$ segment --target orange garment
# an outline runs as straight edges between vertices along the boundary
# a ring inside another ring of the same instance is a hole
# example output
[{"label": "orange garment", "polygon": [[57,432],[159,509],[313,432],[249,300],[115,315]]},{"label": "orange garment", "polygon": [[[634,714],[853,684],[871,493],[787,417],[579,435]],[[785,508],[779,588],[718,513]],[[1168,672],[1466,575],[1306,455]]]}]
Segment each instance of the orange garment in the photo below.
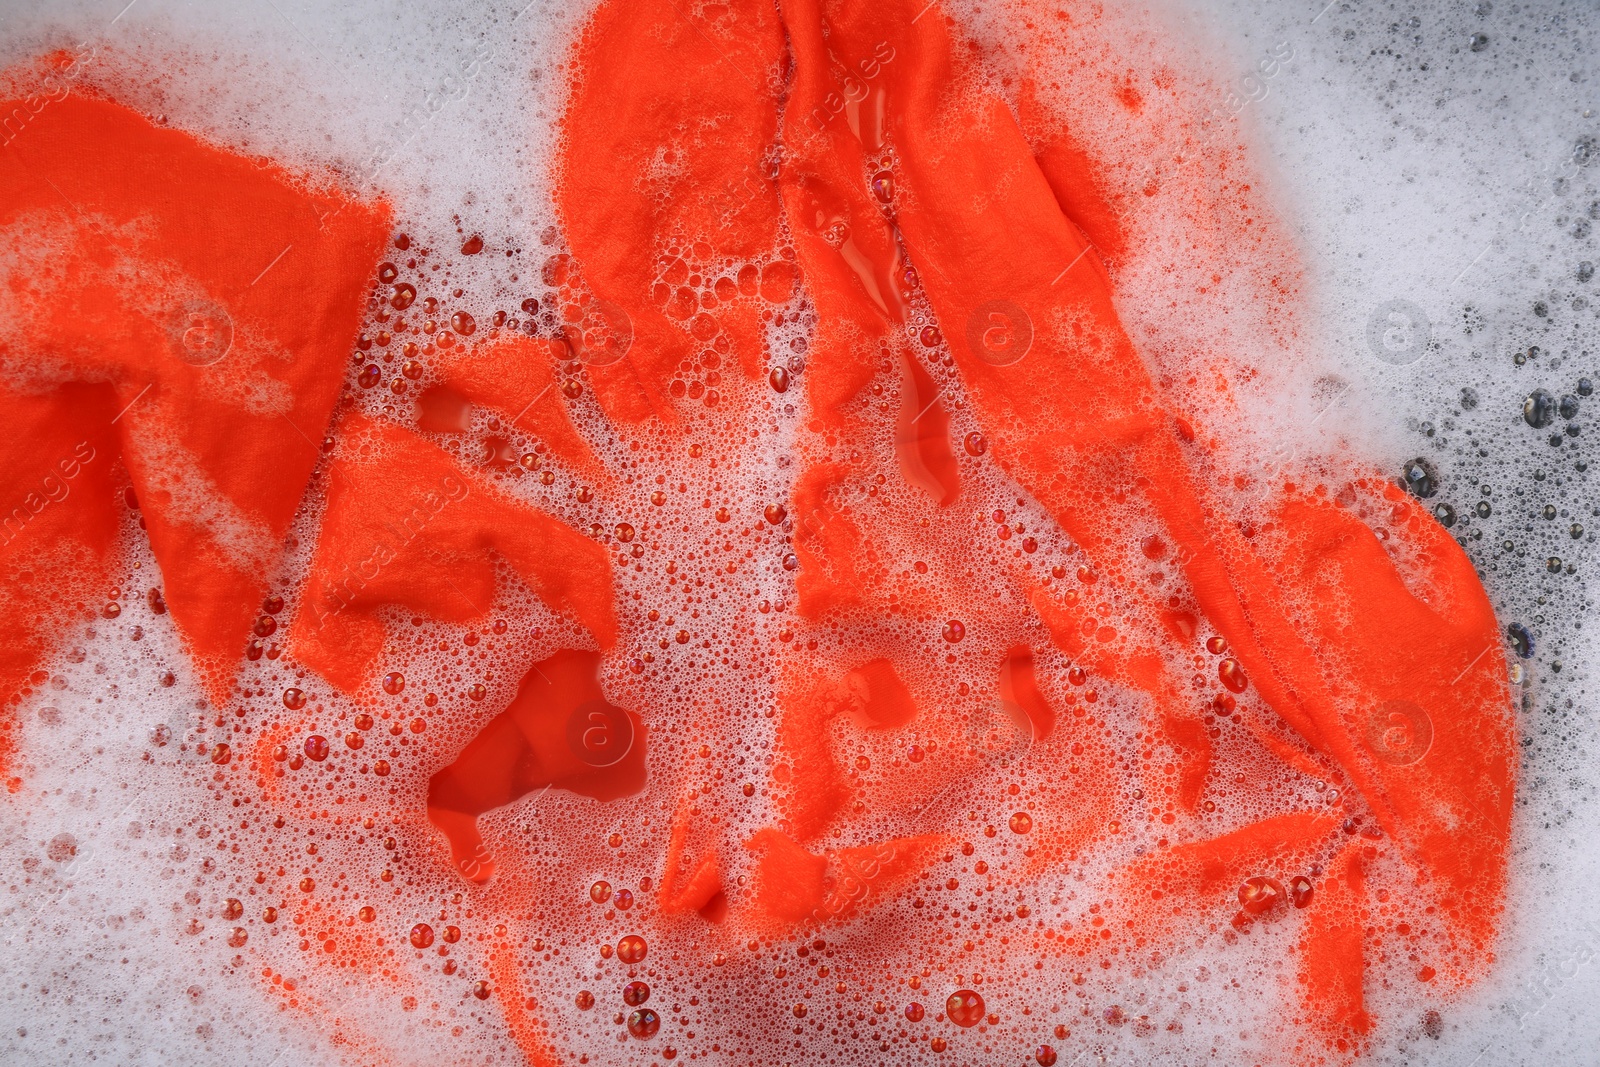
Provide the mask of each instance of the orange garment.
[{"label": "orange garment", "polygon": [[436,619],[460,621],[482,617],[495,600],[494,558],[504,558],[552,608],[569,612],[584,624],[604,648],[615,639],[608,561],[603,549],[569,527],[470,475],[446,452],[410,430],[354,412],[341,421],[337,433],[348,449],[331,458],[327,504],[299,615],[290,631],[293,655],[346,692],[370,694],[386,628],[376,613],[386,605],[399,605]]},{"label": "orange garment", "polygon": [[[1270,522],[1240,523],[1217,483],[1215,434],[1172,407],[1122,327],[1102,254],[1122,254],[1125,238],[1094,152],[1053,121],[1030,82],[1021,88],[1031,141],[952,20],[911,0],[753,0],[695,13],[663,0],[612,0],[599,8],[577,48],[558,198],[576,262],[595,298],[624,308],[647,345],[602,374],[601,400],[614,418],[633,421],[658,408],[681,357],[697,343],[731,353],[752,378],[750,300],[700,301],[681,279],[793,261],[815,321],[805,373],[814,431],[826,437],[799,473],[793,498],[800,609],[810,617],[858,623],[909,609],[891,595],[892,533],[873,529],[860,465],[837,457],[871,425],[865,386],[910,355],[904,327],[918,285],[959,368],[960,384],[1000,465],[1068,531],[1087,559],[1078,591],[1036,588],[1033,602],[1061,648],[1096,675],[1148,695],[1150,734],[1179,757],[1179,803],[1159,813],[1188,851],[1211,849],[1196,812],[1214,761],[1205,703],[1179,682],[1206,631],[1226,643],[1217,710],[1238,708],[1265,754],[1303,770],[1337,766],[1440,909],[1437,972],[1461,982],[1481,973],[1499,923],[1515,768],[1504,666],[1492,611],[1463,552],[1400,490],[1372,482],[1268,486]],[[1364,881],[1355,853],[1316,903],[1299,954],[1307,1032],[1348,1053],[1371,1025],[1362,1003]],[[789,832],[813,837],[848,819],[840,770],[829,766],[828,724],[837,708],[802,662],[789,675],[777,770],[793,782]],[[1275,853],[1252,847],[1211,875],[1185,863],[1141,865],[1167,898],[1192,896],[1191,922],[1225,902],[1233,882]],[[824,862],[770,829],[756,837],[785,889],[762,890],[766,913],[803,922]],[[1397,565],[1363,517],[1375,512],[1415,546],[1418,564]],[[996,359],[984,328],[1020,326],[1032,334],[1023,359]],[[1186,591],[1169,597],[1141,581],[1146,559],[1175,561]],[[1404,729],[1427,729],[1432,746],[1419,758],[1383,740],[1397,713]],[[960,488],[922,475],[901,451],[902,475],[945,505]],[[1337,827],[1286,812],[1304,824],[1296,849],[1343,840]],[[1119,619],[1096,618],[1089,597],[1115,597]],[[1132,894],[1118,906],[1135,918],[1151,907]]]},{"label": "orange garment", "polygon": [[[227,693],[324,439],[377,255],[389,232],[387,207],[353,200],[333,185],[225,151],[82,90],[47,101],[0,151],[0,234],[8,255],[0,270],[0,298],[9,326],[0,343],[0,410],[20,433],[8,434],[2,450],[7,531],[0,547],[0,617],[9,636],[0,652],[0,691],[9,710],[42,677],[30,678],[53,645],[79,620],[115,612],[110,580],[121,527],[136,517],[161,568],[160,582],[120,591],[127,598],[150,596],[170,608],[207,692],[220,704]],[[9,712],[0,739],[0,767],[10,766],[13,724]],[[125,499],[111,488],[132,482]]]}]

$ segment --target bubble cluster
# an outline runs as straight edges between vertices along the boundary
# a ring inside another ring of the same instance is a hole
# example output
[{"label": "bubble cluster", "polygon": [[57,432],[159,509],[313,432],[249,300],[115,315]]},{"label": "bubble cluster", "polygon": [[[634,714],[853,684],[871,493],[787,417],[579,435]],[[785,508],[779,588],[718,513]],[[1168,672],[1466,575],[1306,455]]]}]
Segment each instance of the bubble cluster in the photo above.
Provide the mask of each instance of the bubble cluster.
[{"label": "bubble cluster", "polygon": [[[1091,558],[1011,476],[1004,451],[980,425],[951,346],[962,343],[997,372],[1037,358],[1046,328],[1010,300],[985,303],[968,322],[937,322],[912,262],[885,283],[905,300],[903,347],[873,357],[849,439],[815,423],[810,392],[820,316],[786,238],[743,259],[687,238],[651,251],[649,300],[693,342],[663,379],[674,423],[612,419],[599,393],[646,336],[622,308],[597,296],[550,201],[569,50],[588,11],[544,5],[487,18],[419,10],[285,28],[272,12],[189,28],[137,8],[94,38],[97,83],[173,126],[294,165],[334,164],[357,190],[391,197],[398,217],[350,353],[341,412],[406,427],[462,472],[471,494],[553,517],[592,546],[614,597],[618,638],[595,668],[605,700],[579,703],[509,777],[544,782],[455,826],[430,814],[430,782],[485,733],[552,656],[597,642],[518,561],[499,555],[485,584],[447,566],[433,582],[453,608],[376,610],[377,660],[348,691],[297,659],[315,556],[337,483],[385,460],[382,440],[332,431],[225,701],[210,698],[171,619],[135,499],[121,513],[127,574],[93,595],[19,709],[22,755],[0,854],[11,874],[0,918],[22,948],[0,972],[0,1059],[39,1063],[96,1046],[74,1018],[104,1017],[117,1042],[193,1060],[528,1062],[539,1048],[557,1062],[1054,1063],[1270,1058],[1297,981],[1290,951],[1319,907],[1337,907],[1345,880],[1324,851],[1291,851],[1213,889],[1194,928],[1167,944],[1114,877],[1174,848],[1187,790],[1208,830],[1242,827],[1290,799],[1369,851],[1382,951],[1368,989],[1378,1028],[1362,1054],[1420,1063],[1501,1036],[1469,1006],[1506,1002],[1558,933],[1517,905],[1582,888],[1534,869],[1576,856],[1537,823],[1583,830],[1593,778],[1585,689],[1586,568],[1600,510],[1587,488],[1591,403],[1593,125],[1564,69],[1505,86],[1550,40],[1544,12],[1497,5],[1259,13],[1252,8],[1055,15],[1039,4],[954,4],[937,11],[971,35],[989,80],[1029,124],[1018,71],[1102,154],[1123,206],[1123,247],[1096,252],[1153,378],[1199,431],[1225,426],[1212,468],[1248,537],[1274,538],[1262,485],[1329,476],[1328,453],[1354,452],[1367,482],[1343,499],[1420,585],[1429,571],[1405,536],[1407,493],[1466,551],[1499,611],[1530,791],[1501,960],[1478,1002],[1440,995],[1445,938],[1413,917],[1432,889],[1402,886],[1400,856],[1336,765],[1267,754],[1245,723],[1265,701],[1237,651],[1192,612],[1180,551],[1158,534],[1132,530],[1114,558]],[[1542,93],[1559,95],[1548,141],[1491,170],[1529,214],[1452,289],[1481,243],[1437,280],[1352,236],[1370,208],[1412,235],[1452,187],[1435,153],[1467,154],[1482,136],[1458,99],[1492,93],[1525,119]],[[1041,589],[1107,644],[1130,632],[1180,633],[1194,645],[1177,677],[1216,753],[1203,781],[1184,778],[1140,695],[1059,648],[1028,597]],[[870,517],[876,548],[840,585],[879,589],[896,610],[866,621],[803,615],[796,592],[831,521],[801,473],[831,462],[869,471],[845,489],[851,514]],[[1397,701],[1371,709],[1358,732],[1386,773],[1416,766],[1435,745],[1429,709]],[[186,364],[224,368],[236,325],[197,302],[176,334]],[[1375,153],[1361,183],[1309,176],[1285,128],[1300,121],[1336,155]],[[62,9],[4,46],[9,58],[91,32],[104,18]],[[549,390],[486,400],[535,356],[549,365]],[[863,180],[887,212],[905,197],[886,149]],[[724,323],[742,315],[761,344],[759,366],[745,367]],[[530,764],[575,759],[583,786],[551,785]],[[784,892],[814,876],[821,903],[784,916]],[[452,520],[448,503],[394,547]],[[1298,218],[1330,246],[1294,247]],[[1328,84],[1357,101],[1335,115]],[[916,436],[929,409],[943,428]]]}]

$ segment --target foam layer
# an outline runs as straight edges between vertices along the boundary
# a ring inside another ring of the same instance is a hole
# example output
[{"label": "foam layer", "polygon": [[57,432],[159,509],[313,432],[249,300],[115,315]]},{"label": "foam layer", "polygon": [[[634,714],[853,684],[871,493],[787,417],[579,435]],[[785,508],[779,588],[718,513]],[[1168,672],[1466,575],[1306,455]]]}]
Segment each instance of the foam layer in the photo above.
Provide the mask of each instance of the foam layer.
[{"label": "foam layer", "polygon": [[[1051,1046],[1063,1062],[1273,1058],[1292,1032],[1298,916],[1245,934],[1226,924],[1236,901],[1154,956],[1095,971],[1023,940],[1096,929],[1117,875],[1157,846],[1160,830],[1108,822],[1145,809],[1143,695],[1108,671],[1083,684],[1019,590],[1041,578],[1070,586],[1095,559],[1001,468],[962,379],[924,288],[911,294],[904,345],[867,369],[854,442],[887,478],[860,488],[891,553],[813,595],[845,599],[884,579],[907,606],[870,624],[803,615],[804,583],[839,557],[806,544],[806,476],[840,448],[812,427],[826,316],[788,264],[798,235],[718,256],[684,245],[634,267],[730,306],[732,350],[696,345],[662,365],[654,404],[682,421],[633,423],[603,351],[615,321],[590,301],[601,283],[560,193],[575,147],[557,139],[577,11],[352,13],[333,23],[287,7],[205,27],[138,5],[102,27],[103,14],[6,32],[16,58],[87,39],[86,79],[172,126],[387,200],[395,210],[328,450],[273,571],[259,637],[219,695],[145,591],[167,585],[135,511],[122,509],[114,616],[74,622],[23,706],[6,826],[14,951],[3,996],[7,1058],[289,1062],[416,1060],[651,1062],[663,1057],[802,1062],[989,1062]],[[1257,481],[1318,476],[1329,453],[1391,478],[1417,458],[1506,623],[1527,627],[1531,657],[1509,652],[1526,762],[1506,921],[1493,970],[1461,999],[1435,998],[1401,957],[1369,989],[1373,1057],[1456,1062],[1489,1045],[1517,1057],[1526,1024],[1554,1049],[1587,1047],[1579,957],[1594,902],[1577,849],[1593,774],[1581,679],[1586,373],[1587,113],[1531,119],[1532,101],[1578,99],[1585,31],[1521,10],[1392,15],[1334,8],[1267,31],[1257,10],[1131,14],[1049,27],[1042,8],[949,10],[981,46],[988,84],[1039,129],[1059,120],[1100,155],[1114,212],[1091,232],[1121,319],[1159,384],[1201,425],[1221,424],[1215,465]],[[525,777],[523,798],[478,819],[482,853],[444,831],[434,779],[559,649],[597,647],[605,699],[633,713],[649,784],[626,800]],[[469,543],[536,511],[575,529],[615,597],[616,637],[501,542],[499,567],[436,548],[448,528]],[[1242,827],[1286,800],[1342,818],[1347,782],[1224,749],[1204,799]],[[823,898],[829,924],[748,928],[749,908],[783,919],[782,889],[814,867],[867,886]],[[1050,714],[1084,732],[1088,786],[1056,783],[1027,749]],[[418,447],[441,465],[437,484],[393,485],[373,504],[339,491]],[[1111,843],[1068,859],[1042,846],[1083,794],[1111,797],[1090,835]],[[361,662],[311,652],[317,633],[359,621],[382,651]],[[1578,52],[1553,84],[1510,81],[1550,33]],[[938,1017],[954,989],[979,991],[1000,1021],[967,1032]],[[647,1042],[627,1037],[628,980],[647,981],[662,1031]],[[329,536],[399,498],[394,515],[343,549]],[[390,418],[416,432],[401,443],[348,429],[357,420]],[[1536,431],[1522,411],[1534,387],[1550,390],[1557,414]],[[1491,138],[1469,124],[1483,97],[1505,100]],[[939,431],[898,426],[908,405],[937,411]],[[625,934],[643,934],[650,951],[631,967],[617,958]],[[588,337],[562,332],[566,306],[594,312]],[[569,338],[559,362],[507,348]],[[1265,521],[1265,500],[1239,503],[1242,519]]]}]

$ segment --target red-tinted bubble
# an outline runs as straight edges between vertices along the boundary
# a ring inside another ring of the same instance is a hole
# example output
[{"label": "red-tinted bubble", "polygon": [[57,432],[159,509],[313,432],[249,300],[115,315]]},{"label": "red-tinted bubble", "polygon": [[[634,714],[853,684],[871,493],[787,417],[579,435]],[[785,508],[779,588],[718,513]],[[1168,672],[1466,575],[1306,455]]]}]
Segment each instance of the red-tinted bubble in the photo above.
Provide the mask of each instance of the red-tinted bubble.
[{"label": "red-tinted bubble", "polygon": [[631,908],[634,901],[633,893],[626,889],[618,889],[614,895],[612,902],[617,909],[625,911]]},{"label": "red-tinted bubble", "polygon": [[1264,876],[1254,876],[1246,880],[1239,888],[1237,894],[1240,905],[1250,915],[1261,915],[1282,904],[1286,898],[1284,886],[1275,879]]},{"label": "red-tinted bubble", "polygon": [[769,504],[764,511],[764,517],[768,523],[775,526],[783,522],[787,515],[786,509],[780,504]]},{"label": "red-tinted bubble", "polygon": [[284,690],[282,697],[282,702],[285,707],[291,710],[298,710],[304,707],[306,700],[305,693],[298,688],[291,687]]},{"label": "red-tinted bubble", "polygon": [[960,642],[965,637],[965,628],[963,623],[958,620],[949,620],[943,630],[943,636],[946,641],[952,643]]},{"label": "red-tinted bubble", "polygon": [[1248,685],[1248,681],[1242,668],[1238,661],[1230,657],[1221,661],[1218,668],[1219,678],[1227,689],[1236,694],[1244,692]]},{"label": "red-tinted bubble", "polygon": [[326,759],[330,750],[329,744],[326,738],[320,735],[311,735],[305,740],[304,747],[305,754],[311,759],[319,762]]},{"label": "red-tinted bubble", "polygon": [[425,923],[419,923],[412,928],[409,935],[410,942],[416,949],[424,949],[430,946],[434,940],[434,932],[431,926]]},{"label": "red-tinted bubble", "polygon": [[987,449],[987,440],[981,433],[973,432],[966,435],[963,444],[964,449],[970,456],[977,457],[983,455]]},{"label": "red-tinted bubble", "polygon": [[922,1004],[916,1002],[912,1002],[905,1007],[904,1014],[907,1019],[913,1023],[921,1021],[925,1015],[925,1010]]},{"label": "red-tinted bubble", "polygon": [[946,1009],[947,1018],[960,1027],[972,1027],[984,1019],[985,1005],[983,998],[976,991],[964,989],[951,994],[947,1000]]},{"label": "red-tinted bubble", "polygon": [[1034,1057],[1037,1063],[1042,1067],[1052,1067],[1057,1061],[1057,1054],[1051,1045],[1041,1045],[1035,1052]]},{"label": "red-tinted bubble", "polygon": [[610,898],[612,890],[610,883],[603,880],[594,882],[590,889],[590,896],[593,901],[598,904],[606,903]]},{"label": "red-tinted bubble", "polygon": [[1304,876],[1297,876],[1290,882],[1290,895],[1293,906],[1298,909],[1307,907],[1311,903],[1314,893],[1313,884],[1310,879]]},{"label": "red-tinted bubble", "polygon": [[585,990],[579,992],[574,999],[575,1005],[581,1010],[589,1010],[594,1006],[595,998],[591,992]]},{"label": "red-tinted bubble", "polygon": [[1032,829],[1032,819],[1026,812],[1016,812],[1009,818],[1009,826],[1014,833],[1025,834]]},{"label": "red-tinted bubble", "polygon": [[639,981],[632,981],[623,987],[623,1000],[629,1007],[636,1007],[642,1005],[649,999],[650,989],[646,983]]},{"label": "red-tinted bubble", "polygon": [[480,980],[473,983],[472,990],[473,996],[480,1000],[486,1000],[489,996],[491,992],[491,987],[487,981]]},{"label": "red-tinted bubble", "polygon": [[638,935],[627,935],[618,942],[616,951],[618,959],[625,963],[633,964],[641,962],[645,959],[647,952],[647,945],[644,939]]},{"label": "red-tinted bubble", "polygon": [[658,1032],[660,1025],[660,1018],[654,1010],[647,1008],[641,1008],[632,1012],[628,1017],[627,1026],[628,1031],[634,1038],[643,1040],[652,1037]]},{"label": "red-tinted bubble", "polygon": [[442,935],[442,939],[447,943],[455,943],[459,941],[461,936],[461,930],[453,924],[445,928]]},{"label": "red-tinted bubble", "polygon": [[463,336],[472,334],[476,328],[475,319],[465,311],[458,311],[452,314],[450,321],[452,329]]},{"label": "red-tinted bubble", "polygon": [[396,695],[402,692],[405,686],[405,679],[403,674],[398,672],[390,672],[383,677],[382,686],[385,692],[391,695]]}]

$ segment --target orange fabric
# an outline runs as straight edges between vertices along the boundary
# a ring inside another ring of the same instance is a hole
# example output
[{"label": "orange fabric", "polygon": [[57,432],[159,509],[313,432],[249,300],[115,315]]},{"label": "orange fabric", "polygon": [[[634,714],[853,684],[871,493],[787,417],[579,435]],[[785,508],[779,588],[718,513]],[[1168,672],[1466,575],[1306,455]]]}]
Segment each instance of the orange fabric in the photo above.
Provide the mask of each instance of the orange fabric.
[{"label": "orange fabric", "polygon": [[4,716],[0,721],[0,771],[9,771],[14,747],[14,705],[48,677],[41,669],[56,632],[68,616],[67,606],[82,613],[106,595],[107,575],[120,523],[115,507],[115,440],[113,399],[94,387],[73,383],[39,397],[2,390],[0,396],[11,430],[0,442],[0,467],[7,475],[6,511],[0,521],[0,615],[11,638],[0,643],[0,688],[5,695]]},{"label": "orange fabric", "polygon": [[8,378],[0,402],[9,419],[46,420],[34,433],[7,442],[5,506],[17,529],[0,550],[0,618],[17,638],[0,661],[0,688],[11,702],[53,634],[78,610],[97,611],[108,596],[117,529],[129,507],[108,487],[128,484],[161,571],[162,592],[208,691],[219,703],[227,692],[320,448],[375,260],[389,230],[386,207],[353,201],[335,188],[213,147],[185,133],[159,128],[126,107],[77,93],[47,103],[0,152],[0,230],[9,253],[0,284],[10,328],[0,347]]},{"label": "orange fabric", "polygon": [[[1105,262],[1131,254],[1112,177],[1025,78],[1016,111],[993,91],[952,20],[909,0],[783,0],[781,41],[764,2],[735,3],[701,20],[661,0],[612,0],[599,9],[577,49],[559,199],[577,260],[598,297],[619,305],[660,339],[628,362],[628,383],[649,398],[665,395],[677,367],[659,355],[714,338],[749,356],[737,309],[696,333],[658,315],[678,255],[695,248],[694,270],[792,254],[815,318],[804,375],[816,434],[792,493],[800,611],[844,626],[865,659],[874,655],[873,621],[908,610],[886,566],[898,537],[874,518],[868,465],[839,459],[851,446],[870,449],[868,383],[916,358],[904,331],[913,287],[925,293],[953,355],[964,392],[998,462],[1072,536],[1086,560],[1075,583],[1033,590],[1033,602],[1060,648],[1099,678],[1148,695],[1146,745],[1172,754],[1142,762],[1150,813],[1194,853],[1217,852],[1216,862],[1149,867],[1198,916],[1229,890],[1205,872],[1219,865],[1233,879],[1274,854],[1249,842],[1275,832],[1272,820],[1216,834],[1200,806],[1214,782],[1216,718],[1242,723],[1255,737],[1228,742],[1265,766],[1282,760],[1300,772],[1345,774],[1407,865],[1440,885],[1451,915],[1436,946],[1459,981],[1473,977],[1498,925],[1515,766],[1502,658],[1492,613],[1463,553],[1417,506],[1355,480],[1355,505],[1330,499],[1346,486],[1266,486],[1271,522],[1239,523],[1215,483],[1222,424],[1201,428],[1166,400],[1122,326]],[[785,674],[778,777],[795,837],[849,836],[844,774],[830,737],[834,708],[795,652],[796,669]],[[1360,917],[1367,883],[1346,869],[1301,945],[1306,1028],[1346,1052],[1370,1023],[1361,1004]],[[760,831],[763,913],[794,924],[814,921],[827,863],[775,829]],[[960,496],[959,480],[928,475],[942,464],[904,406],[931,391],[913,374],[901,393],[900,474],[944,505]],[[1022,311],[1034,334],[1027,357],[1004,366],[971,347],[967,329],[996,300]],[[1370,717],[1397,699],[1428,709],[1433,749],[1408,763],[1373,741]],[[1226,643],[1214,701],[1181,685],[1206,633]],[[1028,690],[1030,657],[1012,655],[1006,685],[1038,734],[1052,730],[1052,717]],[[1363,518],[1371,508],[1417,549],[1419,564],[1396,564]],[[1188,591],[1169,598],[1142,580],[1139,541]],[[1322,816],[1288,812],[1304,860],[1310,839],[1343,840]],[[1198,255],[1232,238],[1223,213],[1193,226]],[[1068,719],[1075,752],[1098,752],[1093,716]],[[603,398],[613,416],[633,420],[654,409],[612,392]],[[674,166],[669,189],[641,180],[665,145]],[[1137,87],[1122,85],[1115,98],[1134,123],[1145,107]],[[888,184],[870,172],[888,145],[894,149]],[[781,167],[764,169],[764,147],[781,136]],[[1419,565],[1430,588],[1411,588]]]},{"label": "orange fabric", "polygon": [[751,906],[757,924],[768,923],[780,929],[843,920],[865,909],[896,889],[920,868],[931,852],[946,843],[939,835],[923,835],[828,851],[816,856],[776,829],[766,828],[757,832],[746,846],[759,857]]},{"label": "orange fabric", "polygon": [[833,755],[834,720],[846,715],[861,730],[893,730],[911,725],[918,717],[917,701],[888,659],[879,657],[852,669],[840,680],[793,681],[784,691],[783,714],[777,733],[777,752],[783,761],[775,773],[787,831],[800,841],[808,841],[823,833],[845,807],[851,792],[842,767]]},{"label": "orange fabric", "polygon": [[691,870],[685,859],[691,814],[688,805],[680,805],[671,829],[661,882],[661,911],[668,915],[697,912],[718,922],[727,907],[723,895],[721,864],[714,848],[707,849]]},{"label": "orange fabric", "polygon": [[[598,654],[564,649],[530,667],[510,705],[481,728],[453,760],[431,777],[428,790],[428,817],[450,840],[453,862],[466,878],[481,884],[493,877],[497,863],[485,850],[476,823],[477,815],[506,806],[534,790],[552,786],[605,801],[639,792],[645,780],[646,728],[637,715],[608,703],[597,679]],[[572,730],[591,731],[596,755],[583,759],[584,746],[568,743]],[[615,756],[605,750],[609,743],[621,749]]]},{"label": "orange fabric", "polygon": [[499,941],[489,953],[489,972],[511,1036],[528,1067],[555,1067],[563,1061],[559,1051],[552,1045],[547,1025],[541,1023],[537,1013],[540,1006],[535,998],[527,996],[517,955],[510,945]]},{"label": "orange fabric", "polygon": [[[446,384],[435,389],[448,390],[464,401],[481,404],[502,413],[510,426],[524,428],[538,435],[556,456],[593,483],[603,485],[610,479],[586,442],[571,423],[561,399],[554,371],[554,360],[567,354],[563,344],[514,334],[510,337],[463,348],[444,353],[442,369]],[[466,429],[463,424],[428,426],[424,417],[422,428],[448,433]]]},{"label": "orange fabric", "polygon": [[[709,40],[692,23],[679,17],[670,0],[654,0],[641,6],[606,4],[597,10],[574,59],[583,74],[569,107],[577,115],[593,114],[565,143],[557,199],[575,260],[596,297],[621,304],[631,320],[634,340],[625,359],[590,373],[607,412],[631,421],[653,414],[673,418],[667,382],[677,365],[703,345],[752,376],[760,366],[762,350],[756,307],[745,291],[759,287],[772,295],[785,289],[785,266],[770,257],[778,221],[760,201],[769,184],[760,157],[777,116],[777,99],[766,86],[782,47],[782,28],[771,6],[749,5],[739,12],[740,32],[720,41]],[[737,294],[706,309],[684,284],[692,272],[707,268],[712,233],[718,236],[717,254],[747,261],[752,271]],[[668,166],[641,175],[636,164],[664,151]],[[709,106],[708,121],[688,128],[681,121]],[[618,183],[619,161],[630,179]],[[660,65],[670,57],[673,73]]]},{"label": "orange fabric", "polygon": [[1371,1031],[1373,1021],[1366,1009],[1362,978],[1364,967],[1365,938],[1362,930],[1370,920],[1362,860],[1356,846],[1350,846],[1339,855],[1319,889],[1320,907],[1308,912],[1308,923],[1300,953],[1299,980],[1303,990],[1302,1003],[1308,1016],[1301,1023],[1332,1034],[1336,1046],[1343,1050],[1358,1049],[1360,1039]]},{"label": "orange fabric", "polygon": [[436,619],[462,621],[482,617],[494,603],[496,591],[495,557],[504,558],[547,604],[581,622],[604,648],[615,641],[609,562],[603,548],[565,525],[492,487],[486,480],[468,473],[445,451],[404,428],[353,412],[342,420],[337,432],[346,445],[331,462],[326,508],[302,608],[290,634],[295,656],[347,692],[359,692],[372,681],[385,636],[378,614],[386,605],[402,605]]}]

